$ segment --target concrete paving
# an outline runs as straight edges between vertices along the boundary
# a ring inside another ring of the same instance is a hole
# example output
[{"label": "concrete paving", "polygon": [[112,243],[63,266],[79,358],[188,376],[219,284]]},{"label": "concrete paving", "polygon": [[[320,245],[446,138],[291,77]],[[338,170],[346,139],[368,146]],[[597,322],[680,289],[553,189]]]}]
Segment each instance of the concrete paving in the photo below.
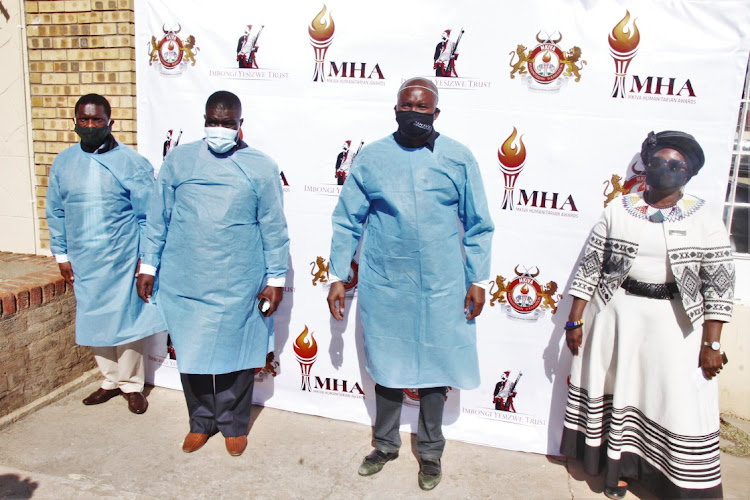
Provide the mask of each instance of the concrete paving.
[{"label": "concrete paving", "polygon": [[[360,460],[370,451],[371,429],[366,426],[255,406],[248,449],[240,458],[227,455],[221,435],[213,436],[204,447],[191,455],[181,452],[181,443],[189,427],[182,393],[162,388],[150,388],[148,412],[140,416],[129,413],[125,398],[116,398],[105,404],[87,408],[80,401],[98,386],[90,383],[0,430],[0,498],[99,499],[197,498],[366,499],[458,498],[551,499],[604,498],[602,479],[586,477],[576,462],[554,457],[504,450],[449,441],[443,459],[444,478],[433,492],[422,492],[417,485],[418,467],[413,436],[401,435],[404,443],[400,457],[374,476],[364,478],[356,475]],[[747,498],[750,459],[722,455],[725,498]],[[627,498],[654,498],[635,484]]]}]

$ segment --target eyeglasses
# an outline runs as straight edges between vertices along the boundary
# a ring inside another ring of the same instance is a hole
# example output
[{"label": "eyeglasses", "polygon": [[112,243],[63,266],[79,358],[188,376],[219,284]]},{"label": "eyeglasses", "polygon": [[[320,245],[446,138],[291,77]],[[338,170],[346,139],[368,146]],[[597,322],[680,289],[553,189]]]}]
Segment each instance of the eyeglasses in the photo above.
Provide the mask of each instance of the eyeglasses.
[{"label": "eyeglasses", "polygon": [[75,117],[73,120],[75,124],[82,127],[88,124],[88,123],[92,123],[98,128],[102,127],[109,120],[97,117],[93,118]]},{"label": "eyeglasses", "polygon": [[676,171],[684,169],[687,169],[687,165],[685,161],[674,159],[668,160],[664,158],[655,156],[651,158],[648,162],[648,168],[662,168],[666,166],[672,171]]}]

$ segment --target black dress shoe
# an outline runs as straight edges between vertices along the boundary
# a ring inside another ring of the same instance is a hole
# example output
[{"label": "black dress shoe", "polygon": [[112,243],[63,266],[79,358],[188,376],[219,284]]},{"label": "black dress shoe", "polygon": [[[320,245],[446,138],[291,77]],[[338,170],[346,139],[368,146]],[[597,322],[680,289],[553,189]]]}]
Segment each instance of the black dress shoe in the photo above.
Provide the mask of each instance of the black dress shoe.
[{"label": "black dress shoe", "polygon": [[100,388],[91,394],[83,400],[83,405],[95,405],[100,404],[106,402],[115,397],[121,394],[121,390],[119,388],[111,390],[107,390],[102,388]]},{"label": "black dress shoe", "polygon": [[418,482],[421,489],[427,491],[434,489],[439,483],[442,477],[441,463],[440,459],[421,459],[420,470],[418,474]]},{"label": "black dress shoe", "polygon": [[128,401],[128,407],[130,411],[136,414],[141,414],[145,413],[148,407],[148,403],[146,397],[140,392],[133,392],[124,394]]},{"label": "black dress shoe", "polygon": [[374,449],[370,454],[365,457],[358,471],[359,475],[364,476],[369,476],[378,473],[388,461],[396,459],[398,456],[398,451],[389,453],[376,449]]},{"label": "black dress shoe", "polygon": [[606,497],[615,500],[622,500],[626,496],[627,490],[627,485],[625,486],[605,487],[604,493]]}]

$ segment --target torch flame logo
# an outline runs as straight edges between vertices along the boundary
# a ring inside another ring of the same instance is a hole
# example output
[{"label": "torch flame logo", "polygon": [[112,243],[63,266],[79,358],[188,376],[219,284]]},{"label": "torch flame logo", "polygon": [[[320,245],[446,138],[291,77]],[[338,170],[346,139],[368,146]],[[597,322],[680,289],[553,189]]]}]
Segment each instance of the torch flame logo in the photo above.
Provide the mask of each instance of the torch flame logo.
[{"label": "torch flame logo", "polygon": [[312,332],[311,333],[306,325],[305,328],[295,341],[293,348],[297,356],[308,359],[316,357],[318,348]]},{"label": "torch flame logo", "polygon": [[322,10],[317,14],[308,27],[308,33],[310,38],[310,42],[314,49],[316,62],[315,69],[313,76],[313,81],[324,81],[324,67],[325,55],[333,40],[335,28],[335,24],[333,18],[324,3]]},{"label": "torch flame logo", "polygon": [[508,169],[513,169],[524,163],[526,156],[526,150],[522,138],[518,138],[518,143],[514,144],[518,136],[517,129],[514,127],[511,135],[507,138],[498,151],[498,158],[501,164]]},{"label": "torch flame logo", "polygon": [[625,98],[626,93],[625,82],[625,78],[629,64],[635,56],[637,52],[640,39],[640,34],[634,19],[631,27],[630,18],[630,13],[626,9],[626,14],[613,29],[609,37],[610,53],[614,60],[616,68],[615,76],[616,75],[614,87],[612,93],[612,97],[616,97]]},{"label": "torch flame logo", "polygon": [[505,189],[502,207],[504,209],[513,210],[513,193],[516,180],[518,176],[525,166],[526,150],[522,138],[518,136],[517,129],[514,127],[510,136],[506,139],[498,150],[498,158],[500,165],[500,169],[503,174],[505,182]]},{"label": "torch flame logo", "polygon": [[542,60],[544,63],[548,63],[550,62],[552,58],[550,53],[549,51],[545,51],[544,56],[543,54]]},{"label": "torch flame logo", "polygon": [[301,390],[311,391],[310,376],[310,369],[316,360],[317,356],[318,347],[312,332],[307,328],[306,324],[304,329],[294,342],[293,347],[296,357],[300,365],[302,376]]},{"label": "torch flame logo", "polygon": [[327,16],[327,8],[325,4],[322,9],[313,20],[308,28],[309,36],[313,39],[321,43],[327,41],[333,37],[335,29],[335,25],[333,19],[329,13]]},{"label": "torch flame logo", "polygon": [[637,48],[640,40],[640,34],[634,19],[632,23],[632,28],[628,26],[630,19],[630,13],[626,9],[626,15],[614,28],[609,37],[609,44],[613,51],[621,53],[627,53]]}]

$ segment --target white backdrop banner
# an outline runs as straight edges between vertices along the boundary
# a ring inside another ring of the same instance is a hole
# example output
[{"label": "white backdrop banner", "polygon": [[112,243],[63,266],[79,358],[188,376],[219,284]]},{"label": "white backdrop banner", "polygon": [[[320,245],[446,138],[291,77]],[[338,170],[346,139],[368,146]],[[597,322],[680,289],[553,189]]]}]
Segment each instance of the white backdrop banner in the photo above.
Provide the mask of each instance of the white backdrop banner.
[{"label": "white backdrop banner", "polygon": [[[349,291],[349,314],[341,324],[331,319],[325,302],[332,215],[344,175],[359,147],[392,133],[396,127],[393,111],[397,88],[406,79],[417,75],[432,78],[440,89],[438,131],[466,144],[478,158],[496,227],[492,260],[493,287],[477,327],[482,385],[474,391],[449,390],[444,429],[447,438],[504,448],[558,454],[571,356],[561,342],[570,299],[564,295],[588,232],[606,204],[621,193],[644,189],[638,151],[649,130],[677,129],[692,133],[704,147],[707,164],[687,189],[708,201],[717,218],[721,215],[749,44],[750,6],[746,0],[701,1],[529,0],[523,3],[433,0],[360,2],[284,0],[276,2],[136,0],[138,148],[157,169],[174,145],[202,139],[204,102],[216,90],[231,90],[243,100],[244,141],[270,155],[280,165],[291,244],[291,266],[283,301],[276,315],[276,351],[257,379],[255,402],[281,409],[370,424],[374,416],[374,384],[364,368],[362,336],[356,312],[356,286]],[[164,334],[153,338],[147,355],[153,383],[179,389],[179,377]],[[418,401],[406,390],[402,430],[416,432]]]}]

